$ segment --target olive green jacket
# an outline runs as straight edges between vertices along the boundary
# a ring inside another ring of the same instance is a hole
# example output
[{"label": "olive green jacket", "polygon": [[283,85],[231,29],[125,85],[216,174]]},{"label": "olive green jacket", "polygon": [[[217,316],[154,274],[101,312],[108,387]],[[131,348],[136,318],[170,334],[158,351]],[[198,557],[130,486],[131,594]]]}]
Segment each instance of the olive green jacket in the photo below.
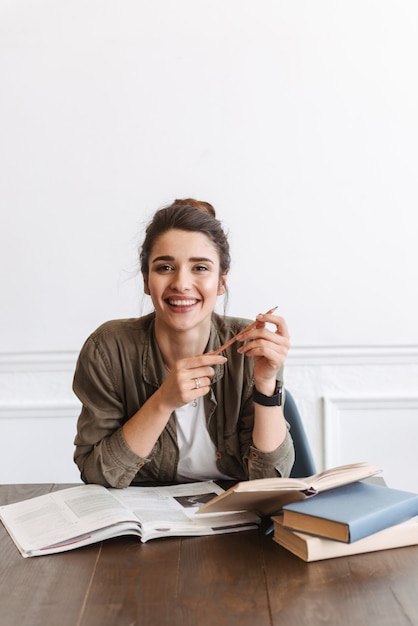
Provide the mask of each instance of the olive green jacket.
[{"label": "olive green jacket", "polygon": [[[154,334],[154,313],[140,318],[110,321],[103,324],[88,338],[81,350],[74,375],[73,389],[82,404],[76,433],[74,459],[80,470],[83,482],[121,488],[145,482],[176,482],[177,467],[179,456],[174,413],[170,418],[149,456],[145,458],[139,457],[128,447],[122,432],[122,425],[133,416],[162,383],[165,376],[165,368]],[[294,461],[294,449],[289,430],[283,443],[273,452],[265,453],[258,450],[252,444],[254,412],[252,396],[253,384],[252,360],[239,354],[233,344],[225,353],[228,359],[226,365],[216,366],[210,393],[203,397],[208,431],[216,449],[218,469],[223,473],[240,480],[289,475]],[[211,352],[249,324],[248,320],[213,314],[210,336],[206,350]]]}]

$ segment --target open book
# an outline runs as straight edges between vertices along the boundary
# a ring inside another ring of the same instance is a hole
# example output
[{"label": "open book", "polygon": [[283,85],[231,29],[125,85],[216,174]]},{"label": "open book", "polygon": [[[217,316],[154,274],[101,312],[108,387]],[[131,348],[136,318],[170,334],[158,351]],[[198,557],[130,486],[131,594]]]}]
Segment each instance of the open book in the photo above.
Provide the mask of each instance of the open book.
[{"label": "open book", "polygon": [[237,484],[200,507],[198,513],[206,514],[210,512],[253,510],[263,516],[275,514],[286,504],[309,497],[323,491],[368,478],[381,472],[380,469],[365,462],[361,462],[325,470],[308,478],[267,478],[241,482]]},{"label": "open book", "polygon": [[163,487],[129,487],[125,489],[109,489],[99,485],[80,485],[11,504],[0,506],[0,518],[24,558],[61,552],[124,535],[136,535],[143,542],[159,537],[174,536],[197,536],[233,532],[256,528],[260,520],[257,514],[249,512],[200,515],[196,517],[196,511],[204,502],[223,492],[222,488],[211,481]]}]

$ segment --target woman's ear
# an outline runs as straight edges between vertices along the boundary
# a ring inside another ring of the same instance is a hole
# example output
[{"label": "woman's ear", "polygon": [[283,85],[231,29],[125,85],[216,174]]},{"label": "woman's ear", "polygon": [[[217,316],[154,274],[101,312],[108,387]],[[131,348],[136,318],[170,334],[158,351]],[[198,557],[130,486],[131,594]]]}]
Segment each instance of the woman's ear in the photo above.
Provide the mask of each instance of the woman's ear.
[{"label": "woman's ear", "polygon": [[225,274],[220,277],[220,278],[218,290],[218,295],[222,295],[226,293],[226,289],[227,275]]},{"label": "woman's ear", "polygon": [[148,284],[148,279],[143,275],[144,292],[146,295],[150,295],[150,292]]}]

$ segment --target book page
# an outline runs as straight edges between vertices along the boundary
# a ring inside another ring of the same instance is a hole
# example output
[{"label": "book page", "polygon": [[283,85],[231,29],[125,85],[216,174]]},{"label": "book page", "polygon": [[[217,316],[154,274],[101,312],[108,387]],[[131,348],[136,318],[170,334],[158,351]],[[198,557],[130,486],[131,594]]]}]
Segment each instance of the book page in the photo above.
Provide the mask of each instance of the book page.
[{"label": "book page", "polygon": [[135,520],[135,516],[130,513],[122,503],[114,498],[106,488],[96,485],[82,485],[73,488],[65,489],[27,500],[0,507],[0,516],[6,527],[17,543],[25,550],[34,550],[62,542],[110,525],[124,521]]},{"label": "book page", "polygon": [[381,470],[367,463],[360,462],[329,469],[307,478],[281,478],[283,477],[258,479],[240,482],[201,507],[199,514],[205,514],[212,512],[239,510],[253,510],[262,515],[270,515],[276,513],[285,504],[313,495],[318,492],[367,478],[381,472]]},{"label": "book page", "polygon": [[381,472],[379,468],[373,466],[365,462],[360,462],[341,466],[325,470],[312,476],[304,478],[277,477],[265,478],[243,481],[228,489],[221,497],[228,497],[230,493],[241,493],[277,491],[276,492],[297,490],[301,491],[313,488],[318,491],[352,482],[366,478]]},{"label": "book page", "polygon": [[380,473],[382,470],[365,462],[361,462],[357,463],[344,465],[325,470],[316,475],[310,486],[315,488],[318,491],[323,491],[337,486],[341,486],[367,478]]},{"label": "book page", "polygon": [[254,480],[243,481],[232,487],[225,493],[232,492],[247,492],[280,491],[287,491],[308,489],[312,482],[312,478],[310,477],[306,479],[300,478],[270,477],[272,478],[252,479]]}]

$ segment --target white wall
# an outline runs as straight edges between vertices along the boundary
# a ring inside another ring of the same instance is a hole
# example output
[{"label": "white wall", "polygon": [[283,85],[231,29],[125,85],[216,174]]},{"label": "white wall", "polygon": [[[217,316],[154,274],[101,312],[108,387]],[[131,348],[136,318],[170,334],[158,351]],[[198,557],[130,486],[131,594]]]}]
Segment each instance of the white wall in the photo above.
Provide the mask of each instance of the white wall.
[{"label": "white wall", "polygon": [[[2,294],[0,313],[0,355],[4,376],[0,378],[0,417],[9,436],[22,400],[37,425],[36,405],[51,402],[50,383],[37,381],[47,352],[71,364],[88,333],[105,319],[137,315],[149,309],[136,273],[136,250],[144,225],[155,209],[177,197],[194,196],[213,203],[230,234],[233,256],[228,313],[250,317],[277,304],[289,325],[296,357],[289,356],[289,385],[293,378],[301,403],[306,395],[320,400],[330,385],[328,374],[305,393],[300,381],[311,377],[315,351],[330,347],[321,357],[324,367],[348,347],[356,351],[360,374],[364,350],[378,349],[389,364],[391,351],[408,349],[408,367],[418,361],[418,258],[414,214],[417,206],[418,136],[418,6],[413,0],[295,1],[215,0],[0,0],[0,200],[1,204],[0,255]],[[303,415],[311,431],[318,463],[324,459],[322,412]],[[61,395],[52,401],[65,408],[70,401],[71,367],[64,378],[58,365]],[[409,371],[401,373],[398,395],[416,393],[416,378]],[[380,394],[379,379],[364,377],[365,394]],[[22,369],[35,381],[30,394]],[[348,379],[343,371],[340,386],[346,388]]]}]

